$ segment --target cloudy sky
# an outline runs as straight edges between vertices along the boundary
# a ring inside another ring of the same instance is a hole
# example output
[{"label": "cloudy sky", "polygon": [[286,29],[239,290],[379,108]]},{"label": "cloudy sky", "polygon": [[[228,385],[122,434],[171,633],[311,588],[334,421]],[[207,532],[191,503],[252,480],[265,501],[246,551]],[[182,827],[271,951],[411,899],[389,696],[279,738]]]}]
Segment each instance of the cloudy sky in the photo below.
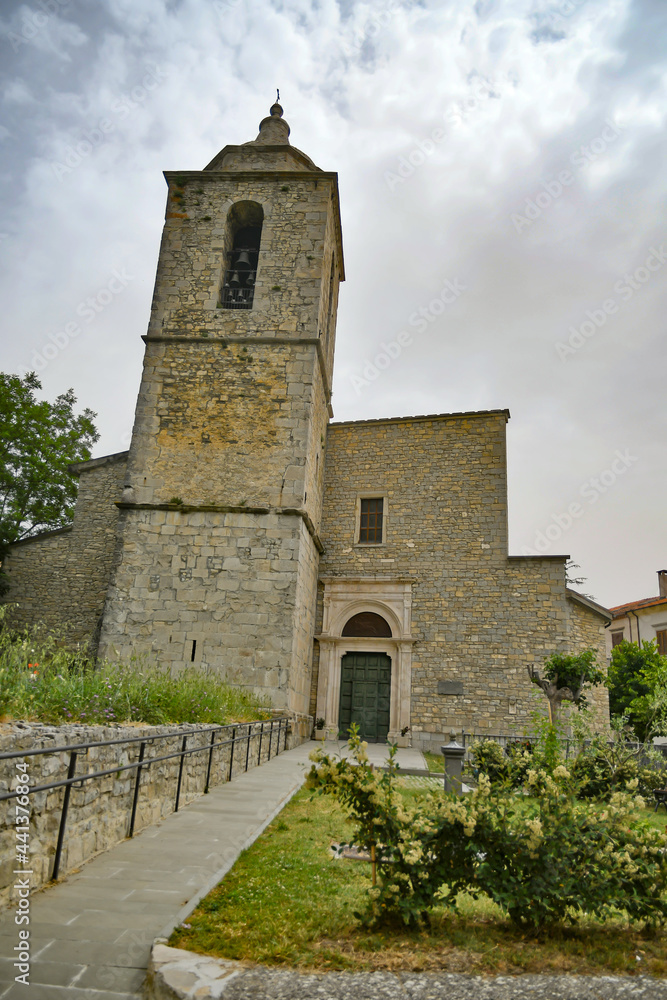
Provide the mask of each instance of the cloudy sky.
[{"label": "cloudy sky", "polygon": [[662,0],[287,0],[30,0],[29,4],[3,0],[1,8],[0,232],[3,370],[38,370],[49,398],[72,386],[81,405],[95,409],[101,436],[96,455],[124,450],[129,442],[164,209],[164,169],[201,169],[223,145],[252,139],[279,86],[292,141],[324,169],[339,171],[347,274],[340,301],[334,407],[337,420],[508,407],[510,552],[570,553],[587,579],[583,589],[608,606],[656,594],[656,570],[666,567],[665,299],[667,243],[664,119],[667,112],[667,4]]}]

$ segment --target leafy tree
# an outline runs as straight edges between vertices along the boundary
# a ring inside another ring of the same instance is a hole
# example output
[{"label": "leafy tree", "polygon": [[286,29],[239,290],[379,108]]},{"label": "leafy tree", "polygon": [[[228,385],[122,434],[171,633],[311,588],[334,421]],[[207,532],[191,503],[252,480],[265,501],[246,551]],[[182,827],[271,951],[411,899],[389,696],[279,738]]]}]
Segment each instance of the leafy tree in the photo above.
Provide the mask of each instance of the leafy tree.
[{"label": "leafy tree", "polygon": [[610,708],[612,716],[626,715],[638,739],[645,741],[654,733],[664,727],[667,720],[667,657],[658,653],[655,640],[643,642],[640,647],[638,643],[624,641],[612,648],[609,672]]},{"label": "leafy tree", "polygon": [[584,690],[585,685],[598,685],[604,682],[605,674],[596,664],[596,650],[589,648],[575,655],[555,654],[546,660],[542,677],[533,666],[527,667],[530,680],[541,688],[548,701],[550,723],[554,724],[563,701],[570,701],[579,707],[587,705]]},{"label": "leafy tree", "polygon": [[[0,560],[4,559],[12,543],[43,531],[65,526],[70,523],[77,492],[77,480],[69,468],[70,464],[89,459],[91,446],[100,438],[93,421],[96,414],[87,409],[77,416],[74,412],[75,396],[71,389],[57,397],[54,403],[37,399],[35,394],[41,389],[41,383],[33,371],[23,377],[0,373]],[[0,594],[8,589],[8,579],[0,572]]]}]

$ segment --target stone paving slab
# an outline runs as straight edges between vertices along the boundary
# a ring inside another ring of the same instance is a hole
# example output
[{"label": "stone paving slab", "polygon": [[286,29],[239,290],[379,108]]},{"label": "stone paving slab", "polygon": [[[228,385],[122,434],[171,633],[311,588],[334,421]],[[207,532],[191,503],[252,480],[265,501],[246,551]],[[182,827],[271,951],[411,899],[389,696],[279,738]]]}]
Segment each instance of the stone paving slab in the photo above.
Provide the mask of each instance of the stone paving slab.
[{"label": "stone paving slab", "polygon": [[314,974],[244,964],[200,955],[156,943],[152,956],[147,985],[148,1000],[244,1000],[667,1000],[667,982],[646,977],[617,977],[558,975],[480,976],[442,973],[384,972],[355,973],[333,972]]}]

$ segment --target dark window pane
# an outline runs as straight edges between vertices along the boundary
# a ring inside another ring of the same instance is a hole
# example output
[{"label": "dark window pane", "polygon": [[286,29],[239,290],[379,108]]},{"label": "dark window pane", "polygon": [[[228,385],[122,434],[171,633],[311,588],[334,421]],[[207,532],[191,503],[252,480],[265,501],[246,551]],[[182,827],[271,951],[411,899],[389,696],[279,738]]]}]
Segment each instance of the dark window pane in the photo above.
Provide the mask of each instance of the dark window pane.
[{"label": "dark window pane", "polygon": [[611,633],[612,647],[617,645],[623,641],[624,635],[624,630],[614,631]]},{"label": "dark window pane", "polygon": [[392,637],[391,628],[385,619],[377,613],[369,612],[363,612],[355,615],[347,621],[341,634],[345,637]]},{"label": "dark window pane", "polygon": [[656,631],[656,636],[658,648],[658,652],[662,655],[667,655],[667,630]]},{"label": "dark window pane", "polygon": [[378,543],[382,542],[383,516],[383,498],[372,498],[370,499],[361,499],[359,543]]}]

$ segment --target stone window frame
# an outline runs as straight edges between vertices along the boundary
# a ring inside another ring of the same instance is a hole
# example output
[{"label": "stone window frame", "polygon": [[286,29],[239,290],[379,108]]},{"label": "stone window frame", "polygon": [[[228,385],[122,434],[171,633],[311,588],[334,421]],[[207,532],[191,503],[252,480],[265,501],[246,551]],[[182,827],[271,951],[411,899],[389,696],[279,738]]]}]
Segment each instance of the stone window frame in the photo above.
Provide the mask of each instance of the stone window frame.
[{"label": "stone window frame", "polygon": [[[373,491],[362,491],[357,494],[355,504],[355,521],[353,543],[354,547],[358,547],[362,549],[375,548],[386,546],[389,520],[389,508],[387,495],[377,490]],[[361,522],[361,503],[362,499],[380,499],[383,501],[382,518],[382,541],[378,542],[363,542],[359,541]]]}]

